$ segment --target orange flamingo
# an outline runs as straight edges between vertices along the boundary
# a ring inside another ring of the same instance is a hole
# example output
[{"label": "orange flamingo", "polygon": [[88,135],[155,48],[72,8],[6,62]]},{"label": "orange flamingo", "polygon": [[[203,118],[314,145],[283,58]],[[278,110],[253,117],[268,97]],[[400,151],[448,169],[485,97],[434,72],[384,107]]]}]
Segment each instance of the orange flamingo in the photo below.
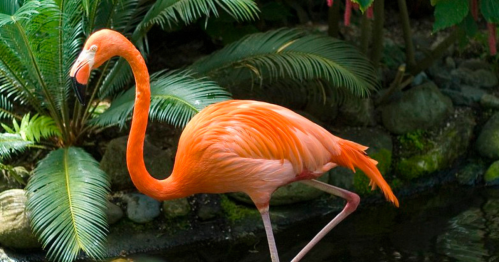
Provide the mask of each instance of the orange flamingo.
[{"label": "orange flamingo", "polygon": [[132,68],[136,83],[136,92],[135,105],[127,149],[127,164],[132,181],[139,191],[158,200],[166,200],[185,197],[197,193],[212,193],[243,192],[249,195],[261,214],[273,262],[279,261],[269,215],[269,201],[273,192],[279,187],[298,181],[347,200],[344,209],[303,248],[292,261],[298,261],[327,233],[356,209],[360,200],[358,194],[315,180],[325,172],[339,165],[353,169],[358,166],[370,179],[372,188],[379,186],[386,198],[398,207],[398,200],[376,167],[377,162],[366,155],[366,147],[335,136],[303,117],[283,107],[263,102],[239,100],[224,101],[207,107],[194,117],[185,128],[180,138],[172,174],[164,180],[158,180],[152,177],[146,169],[143,158],[143,147],[150,103],[150,90],[148,70],[140,52],[123,36],[115,31],[104,29],[93,33],[88,39],[81,54],[72,68],[70,75],[76,84],[77,96],[83,104],[84,93],[80,89],[87,83],[92,68],[96,68],[113,56],[123,56]]}]

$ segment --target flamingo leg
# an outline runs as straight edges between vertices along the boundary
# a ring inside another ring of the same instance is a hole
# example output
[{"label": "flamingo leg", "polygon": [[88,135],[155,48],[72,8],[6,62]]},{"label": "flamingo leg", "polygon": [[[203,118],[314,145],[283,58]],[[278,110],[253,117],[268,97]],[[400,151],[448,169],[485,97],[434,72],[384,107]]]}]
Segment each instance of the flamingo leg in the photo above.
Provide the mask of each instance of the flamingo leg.
[{"label": "flamingo leg", "polygon": [[267,237],[272,262],[279,262],[279,258],[275,241],[271,224],[268,206],[267,208],[260,210],[260,212],[264,225]]},{"label": "flamingo leg", "polygon": [[298,262],[330,231],[339,223],[356,210],[357,207],[360,202],[360,197],[356,194],[352,192],[315,180],[302,180],[301,183],[308,185],[345,199],[347,202],[343,210],[316,235],[295,257],[291,262]]}]

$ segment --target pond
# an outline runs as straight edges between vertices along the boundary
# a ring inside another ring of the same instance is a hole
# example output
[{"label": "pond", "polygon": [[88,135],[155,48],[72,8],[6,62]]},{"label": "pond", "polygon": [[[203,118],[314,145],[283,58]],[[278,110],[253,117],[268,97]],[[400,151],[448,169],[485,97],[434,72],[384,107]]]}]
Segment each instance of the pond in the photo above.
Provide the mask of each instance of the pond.
[{"label": "pond", "polygon": [[[477,261],[499,261],[499,188],[481,188],[441,187],[423,195],[414,196],[402,201],[399,210],[387,204],[371,207],[364,205],[325,237],[302,261]],[[241,243],[215,243],[177,248],[160,253],[145,255],[134,255],[117,261],[157,262],[202,262],[229,261],[247,262],[270,261],[264,232],[259,232],[257,238]],[[331,214],[319,219],[309,220],[276,233],[276,239],[281,261],[290,261],[293,257],[335,214]]]}]

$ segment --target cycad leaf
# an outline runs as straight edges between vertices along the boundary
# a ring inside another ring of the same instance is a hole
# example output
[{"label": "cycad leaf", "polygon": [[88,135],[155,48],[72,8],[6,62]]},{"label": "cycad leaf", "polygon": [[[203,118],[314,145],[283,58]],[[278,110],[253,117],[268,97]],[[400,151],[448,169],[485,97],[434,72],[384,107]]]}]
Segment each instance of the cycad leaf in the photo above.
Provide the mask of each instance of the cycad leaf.
[{"label": "cycad leaf", "polygon": [[98,162],[82,149],[74,147],[62,148],[52,152],[40,161],[27,185],[28,199],[27,209],[31,212],[31,224],[34,232],[42,242],[44,248],[48,248],[48,256],[50,260],[65,261],[73,261],[81,250],[85,251],[90,257],[101,258],[106,254],[104,244],[107,232],[107,223],[105,210],[106,206],[106,196],[109,190],[109,183],[105,174],[99,167]]},{"label": "cycad leaf", "polygon": [[13,111],[13,106],[11,102],[5,97],[0,94],[0,119],[5,118],[11,118],[15,117],[15,113]]},{"label": "cycad leaf", "polygon": [[10,157],[11,154],[24,151],[25,150],[31,145],[33,145],[33,143],[29,141],[24,140],[19,134],[1,133],[0,134],[0,160]]},{"label": "cycad leaf", "polygon": [[377,84],[375,70],[371,63],[357,50],[353,46],[330,37],[319,35],[306,35],[299,30],[282,29],[274,31],[253,34],[227,46],[221,50],[195,62],[190,69],[202,76],[207,76],[216,81],[223,86],[237,86],[250,81],[265,81],[269,82],[284,78],[300,81],[322,79],[336,87],[345,87],[353,93],[359,95],[364,95],[377,88]]},{"label": "cycad leaf", "polygon": [[182,21],[187,24],[192,22],[204,15],[208,17],[213,13],[216,17],[218,14],[217,7],[220,7],[237,20],[242,21],[254,20],[258,15],[258,8],[253,0],[158,0],[148,12],[145,16],[143,21],[140,25],[140,27],[147,27],[153,24],[158,24],[163,27],[172,25]]},{"label": "cycad leaf", "polygon": [[11,133],[19,134],[24,140],[34,142],[39,142],[41,138],[49,138],[54,136],[61,137],[60,131],[55,122],[51,117],[37,114],[32,117],[31,118],[29,113],[24,115],[22,119],[20,124],[13,118],[13,129],[9,129],[6,125],[2,124],[2,127],[7,130]]},{"label": "cycad leaf", "polygon": [[[150,118],[168,122],[177,126],[183,126],[197,113],[206,106],[210,104],[229,99],[229,94],[213,82],[205,79],[200,79],[194,78],[188,71],[177,71],[166,73],[164,71],[151,75],[151,105],[149,114]],[[117,124],[124,125],[126,120],[128,120],[133,109],[135,94],[135,88],[132,88],[118,97],[112,102],[111,107],[97,118],[93,120],[94,124],[106,126]]]}]

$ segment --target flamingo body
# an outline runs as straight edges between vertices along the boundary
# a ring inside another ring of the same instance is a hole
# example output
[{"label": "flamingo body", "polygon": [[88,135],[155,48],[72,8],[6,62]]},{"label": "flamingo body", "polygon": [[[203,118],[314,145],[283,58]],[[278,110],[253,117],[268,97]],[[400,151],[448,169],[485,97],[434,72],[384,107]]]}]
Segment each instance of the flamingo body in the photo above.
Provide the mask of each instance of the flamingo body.
[{"label": "flamingo body", "polygon": [[104,29],[92,34],[87,41],[82,52],[71,70],[70,74],[76,87],[77,96],[81,103],[85,102],[85,87],[93,67],[98,67],[113,56],[122,56],[130,63],[136,82],[136,93],[133,117],[127,148],[127,165],[132,181],[139,191],[158,200],[165,200],[184,197],[199,193],[211,193],[244,192],[249,195],[261,213],[268,240],[272,261],[279,262],[268,210],[271,194],[281,186],[298,181],[343,198],[348,202],[345,207],[292,261],[299,261],[322,237],[356,209],[360,199],[355,193],[314,180],[335,166],[342,166],[352,169],[359,168],[370,178],[372,188],[379,187],[387,199],[398,206],[398,200],[376,167],[377,162],[367,156],[365,152],[367,147],[335,136],[316,124],[286,108],[268,103],[245,100],[231,100],[210,105],[194,116],[185,128],[180,138],[172,174],[164,180],[157,180],[147,172],[143,157],[143,148],[150,103],[150,90],[148,70],[140,53],[125,37],[115,31]]}]

